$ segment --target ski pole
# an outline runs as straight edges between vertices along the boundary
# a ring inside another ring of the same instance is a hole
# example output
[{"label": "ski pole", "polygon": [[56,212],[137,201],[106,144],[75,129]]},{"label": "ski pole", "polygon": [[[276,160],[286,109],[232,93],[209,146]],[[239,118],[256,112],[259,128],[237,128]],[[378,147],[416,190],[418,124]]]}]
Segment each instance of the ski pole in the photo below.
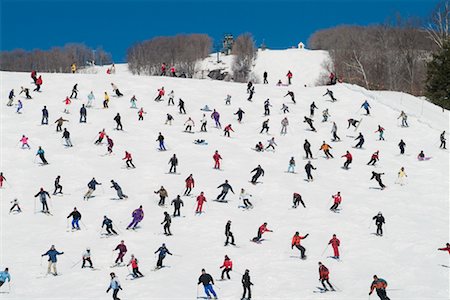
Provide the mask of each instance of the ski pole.
[{"label": "ski pole", "polygon": [[66,227],[68,230],[69,226],[69,220],[67,217],[66,222]]},{"label": "ski pole", "polygon": [[42,266],[42,255],[40,261],[40,266]]},{"label": "ski pole", "polygon": [[80,220],[81,224],[86,228],[84,229],[88,230],[88,228],[80,218]]},{"label": "ski pole", "polygon": [[321,255],[322,257],[325,253],[325,252],[327,249],[329,245],[328,243],[326,247],[324,250]]},{"label": "ski pole", "polygon": [[79,260],[74,264],[70,267],[73,268],[80,263],[82,259]]}]

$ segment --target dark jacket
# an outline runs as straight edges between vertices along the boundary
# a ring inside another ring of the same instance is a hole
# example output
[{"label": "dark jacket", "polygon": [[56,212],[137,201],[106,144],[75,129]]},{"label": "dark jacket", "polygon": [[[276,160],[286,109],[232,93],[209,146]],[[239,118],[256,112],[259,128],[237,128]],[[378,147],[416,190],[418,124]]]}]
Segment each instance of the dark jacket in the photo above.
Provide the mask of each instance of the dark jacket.
[{"label": "dark jacket", "polygon": [[205,286],[210,284],[214,284],[214,281],[210,274],[205,273],[200,276],[198,280],[198,284],[202,283]]},{"label": "dark jacket", "polygon": [[79,211],[72,211],[68,216],[67,218],[73,217],[73,219],[77,219],[79,220],[81,219],[81,215]]}]

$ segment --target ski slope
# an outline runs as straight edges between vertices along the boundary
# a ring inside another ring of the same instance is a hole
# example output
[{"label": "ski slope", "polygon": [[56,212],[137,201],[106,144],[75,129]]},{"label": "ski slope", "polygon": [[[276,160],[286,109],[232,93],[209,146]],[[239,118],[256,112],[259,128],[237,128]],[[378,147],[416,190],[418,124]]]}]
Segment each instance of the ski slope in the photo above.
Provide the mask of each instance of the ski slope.
[{"label": "ski slope", "polygon": [[[367,299],[372,277],[375,273],[389,282],[388,295],[393,299],[449,299],[449,254],[435,249],[445,245],[449,237],[449,152],[439,149],[439,133],[449,129],[449,115],[427,102],[423,103],[410,95],[388,92],[374,92],[352,85],[342,84],[331,87],[338,101],[333,103],[323,96],[326,87],[305,87],[294,68],[293,84],[289,89],[295,92],[297,104],[293,105],[285,95],[288,87],[275,87],[276,76],[288,71],[261,56],[255,70],[269,70],[269,85],[258,85],[252,102],[247,102],[246,84],[204,80],[137,76],[117,70],[115,75],[98,74],[42,74],[44,82],[41,93],[32,93],[32,101],[18,95],[25,105],[21,115],[5,105],[11,87],[18,93],[21,85],[33,88],[29,74],[1,72],[1,169],[8,181],[1,190],[1,247],[0,268],[9,267],[12,278],[11,293],[1,295],[3,299],[110,299],[112,294],[105,294],[111,271],[115,272],[122,284],[121,299],[194,299],[204,291],[196,285],[202,268],[219,280],[224,254],[232,259],[234,266],[230,281],[216,281],[215,289],[220,299],[240,299],[242,291],[240,272],[250,269],[253,299]],[[157,205],[159,197],[152,192],[162,185],[168,190],[170,201],[185,190],[184,180],[191,172],[195,179],[194,196],[204,191],[207,201],[202,215],[195,216],[195,198],[183,197],[182,218],[173,218],[170,237],[162,235],[163,211],[173,212],[172,207],[162,208]],[[126,280],[127,268],[109,268],[118,253],[112,251],[123,238],[127,247],[126,262],[133,253],[140,262],[140,271],[146,276],[138,280]],[[64,196],[53,196],[50,202],[51,216],[34,212],[35,196],[41,186],[52,194],[54,178],[61,175]],[[227,138],[209,120],[206,133],[199,133],[202,108],[205,104],[220,111],[222,127],[230,123],[235,131]],[[185,100],[187,115],[179,115],[177,107],[153,101],[160,86]],[[330,282],[340,290],[334,293],[317,294],[319,260],[330,269]],[[58,271],[62,276],[46,276],[47,259],[39,257],[53,245],[65,254],[58,257]],[[313,160],[315,181],[305,182],[303,140],[309,140],[317,160]],[[359,129],[367,139],[363,150],[353,149],[357,132],[346,127],[349,117],[363,120]],[[73,148],[63,147],[61,133],[56,133],[54,121],[61,116],[71,121],[63,125],[71,132]],[[113,219],[120,236],[100,239],[100,228],[104,214]],[[114,155],[106,156],[106,145],[96,146],[92,144],[103,127],[115,142]],[[167,268],[151,273],[157,259],[153,253],[163,242],[175,256],[167,256],[164,262]],[[291,239],[296,230],[310,236],[301,242],[307,251],[308,260],[300,260],[298,250],[291,250]],[[88,109],[87,124],[78,124],[79,110],[91,89],[95,95],[94,108]],[[70,232],[66,218],[76,205],[82,216],[82,231]],[[271,98],[270,134],[259,134],[263,117],[263,101]],[[142,204],[145,216],[137,231],[126,231],[132,212]],[[86,248],[90,246],[96,272],[74,265]],[[215,188],[228,179],[236,194],[228,194],[226,204],[212,201],[221,191]],[[242,187],[253,195],[254,210],[240,210],[238,195]],[[275,152],[257,153],[251,149],[259,140],[265,144],[273,135],[278,145]],[[303,121],[313,100],[319,108],[314,119],[317,132],[311,132]],[[227,220],[232,220],[232,228],[238,247],[224,247],[224,228]],[[331,260],[332,249],[326,245],[335,232],[340,240],[341,261]],[[316,59],[309,57],[301,77],[312,78],[321,62],[317,53]],[[65,114],[63,101],[77,82],[80,98],[72,102],[70,115]],[[380,210],[386,219],[385,235],[377,238],[373,218]],[[282,102],[290,107],[288,134],[281,137]],[[265,233],[261,245],[249,242],[264,221],[274,233]],[[88,202],[82,200],[92,176],[102,183]],[[249,183],[251,170],[259,164],[266,170],[256,187]],[[340,213],[330,212],[331,198],[339,190],[343,199]],[[382,178],[388,189],[381,191],[374,180],[369,181],[372,170],[386,173]],[[117,194],[109,185],[111,178],[120,184],[128,200],[113,200]],[[332,146],[333,159],[327,160],[317,151],[324,140]],[[132,94],[138,99],[137,105],[147,112],[143,121],[138,121],[137,110],[129,108]],[[307,208],[292,209],[292,192],[301,193]],[[39,145],[45,150],[49,166],[40,166],[34,156]],[[175,152],[179,160],[178,175],[170,175],[168,161]],[[10,201],[17,197],[24,213],[9,215]],[[401,128],[397,119],[400,109],[409,114],[409,128]],[[403,165],[408,176],[405,186],[395,184],[397,173]],[[40,126],[41,110],[45,104],[50,111],[49,126]],[[214,170],[212,156],[217,149],[223,158],[221,171]],[[341,142],[330,143],[332,121],[337,123]],[[184,123],[190,115],[195,122],[194,134],[183,133]],[[18,142],[23,133],[29,137],[32,150],[21,150]],[[124,150],[131,152],[136,169],[125,169]],[[164,135],[168,152],[157,152],[158,131]],[[349,171],[342,169],[346,149],[354,155]],[[366,165],[375,150],[380,150],[380,161],[374,168]],[[121,113],[124,132],[115,131],[113,117]],[[372,107],[371,116],[364,116],[360,106],[366,98]],[[291,156],[296,157],[296,174],[285,173]],[[112,96],[111,82],[115,83],[125,96],[118,98]],[[397,145],[401,138],[406,142],[406,156],[400,156]],[[234,114],[240,106],[245,112],[243,122],[239,125]],[[111,97],[108,110],[102,108],[103,94],[106,90]],[[385,141],[378,141],[377,124],[386,128]],[[331,116],[328,122],[321,123],[321,110],[329,109]],[[433,159],[419,162],[416,158],[421,149]],[[176,118],[171,126],[164,124],[167,112]],[[192,144],[196,138],[208,140],[206,146]],[[232,95],[231,105],[225,106],[226,94]],[[285,60],[289,61],[295,51],[287,50]],[[0,290],[8,291],[5,284]]]}]

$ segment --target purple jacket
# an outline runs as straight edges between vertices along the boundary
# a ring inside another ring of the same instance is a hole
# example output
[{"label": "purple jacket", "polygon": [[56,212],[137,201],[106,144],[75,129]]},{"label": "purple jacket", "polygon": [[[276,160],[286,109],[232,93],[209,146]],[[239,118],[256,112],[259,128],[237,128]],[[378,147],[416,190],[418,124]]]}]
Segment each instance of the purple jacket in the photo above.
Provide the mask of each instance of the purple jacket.
[{"label": "purple jacket", "polygon": [[132,214],[133,219],[136,221],[141,221],[144,217],[144,213],[142,209],[141,208],[137,208],[139,209],[134,210]]},{"label": "purple jacket", "polygon": [[211,116],[213,119],[217,121],[218,119],[219,121],[220,115],[217,111],[215,112],[213,112]]}]

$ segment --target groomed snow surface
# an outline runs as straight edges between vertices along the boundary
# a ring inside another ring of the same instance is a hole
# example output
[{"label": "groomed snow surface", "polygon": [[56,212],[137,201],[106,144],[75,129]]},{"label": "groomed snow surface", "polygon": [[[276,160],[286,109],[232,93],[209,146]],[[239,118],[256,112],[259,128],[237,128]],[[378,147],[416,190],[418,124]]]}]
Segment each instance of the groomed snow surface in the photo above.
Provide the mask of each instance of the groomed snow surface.
[{"label": "groomed snow surface", "polygon": [[[28,73],[1,73],[1,170],[8,181],[1,191],[1,269],[8,266],[12,277],[11,292],[1,295],[5,299],[110,299],[112,294],[106,294],[110,272],[115,272],[122,284],[121,299],[194,299],[204,291],[196,283],[202,268],[219,280],[224,255],[229,255],[234,265],[230,281],[216,281],[215,289],[220,299],[240,299],[242,293],[241,276],[245,269],[250,269],[253,299],[367,299],[372,276],[376,274],[388,281],[388,294],[391,299],[449,299],[449,254],[436,249],[444,246],[449,236],[449,157],[447,151],[439,149],[439,134],[449,127],[449,113],[409,95],[391,92],[372,92],[353,85],[341,84],[331,87],[338,101],[333,103],[325,95],[326,87],[304,87],[305,81],[315,76],[320,60],[315,60],[294,72],[292,87],[276,87],[275,82],[288,71],[267,60],[257,70],[269,70],[270,85],[258,85],[252,102],[247,101],[246,85],[205,80],[133,76],[118,69],[116,74],[43,74],[42,93],[32,92],[32,101],[18,95],[25,105],[20,115],[5,105],[11,87],[18,93],[21,86],[35,88]],[[203,191],[208,201],[204,206],[205,214],[195,215],[195,198],[183,197],[182,217],[173,219],[170,238],[163,235],[162,223],[164,210],[172,213],[172,207],[162,208],[157,205],[159,198],[154,192],[162,185],[168,190],[170,201],[185,190],[184,180],[191,172],[195,179],[194,196]],[[128,248],[125,261],[133,254],[138,258],[144,278],[132,281],[125,279],[129,273],[126,267],[110,268],[117,254],[112,251],[123,238]],[[222,127],[230,123],[235,131],[229,139],[209,120],[206,133],[200,133],[201,108],[206,104],[220,112]],[[40,203],[33,197],[41,186],[52,194],[54,178],[61,175],[64,196],[52,196],[50,206],[51,216],[39,213]],[[179,115],[177,107],[153,101],[161,85],[186,102],[187,115]],[[303,142],[305,138],[311,142],[317,170],[313,172],[314,182],[305,182]],[[330,281],[340,290],[323,294],[317,293],[319,260],[330,269]],[[58,277],[46,276],[47,262],[41,255],[53,245],[65,254],[58,257]],[[363,149],[353,149],[357,132],[346,127],[348,118],[363,119],[359,129],[367,139]],[[163,242],[174,255],[165,258],[167,268],[151,273],[157,259],[153,253]],[[54,121],[61,116],[71,121],[63,125],[71,132],[73,148],[64,147],[61,133],[56,133]],[[291,249],[291,239],[296,230],[310,236],[301,243],[307,250],[307,260],[298,259],[299,252]],[[114,155],[106,156],[106,145],[93,145],[98,133],[103,127],[115,142]],[[111,218],[120,236],[100,239],[100,228],[104,214]],[[76,206],[82,215],[82,230],[75,232],[69,231],[66,217]],[[91,90],[95,95],[94,108],[88,109],[88,124],[79,124],[79,110]],[[146,215],[137,231],[125,231],[133,212],[141,204]],[[96,272],[74,265],[86,248],[90,246]],[[211,201],[221,192],[217,188],[227,178],[236,193],[227,195],[228,204]],[[263,101],[271,99],[270,134],[259,134],[263,120]],[[242,210],[237,196],[243,187],[253,196],[254,210]],[[311,132],[303,121],[313,100],[319,108],[314,119],[317,132]],[[278,145],[276,151],[257,153],[251,149],[259,140],[265,144],[273,135]],[[332,249],[326,245],[335,232],[340,240],[341,261],[331,260]],[[71,105],[70,114],[65,114],[63,101],[77,82],[80,96]],[[238,247],[224,247],[226,220],[232,220],[232,228]],[[374,235],[376,228],[372,219],[380,210],[386,219],[383,238]],[[261,245],[249,241],[265,221],[274,233],[265,233]],[[82,200],[92,176],[102,183],[88,202]],[[249,183],[251,170],[259,164],[266,170],[256,187]],[[343,200],[340,213],[330,212],[331,196],[340,190]],[[120,184],[128,199],[119,201],[109,183],[112,178]],[[130,109],[129,100],[135,94],[139,105],[148,113],[138,122],[137,109]],[[373,170],[384,173],[385,190],[377,189],[377,182],[369,180]],[[174,153],[178,156],[180,175],[170,175],[168,161]],[[330,143],[334,159],[327,160],[318,150],[323,141]],[[40,167],[35,156],[38,146],[43,146],[49,165]],[[292,195],[300,192],[307,208],[292,209]],[[50,126],[40,126],[41,110],[45,104],[50,111]],[[221,171],[214,170],[212,156],[217,149],[223,158]],[[164,135],[168,152],[156,151],[158,131]],[[19,199],[23,214],[8,214],[13,198]],[[29,137],[32,150],[21,150],[18,142],[23,133]],[[125,169],[124,150],[131,152],[136,169]],[[184,133],[184,123],[190,115],[195,121],[194,134]],[[403,165],[408,176],[405,185],[395,184],[398,172]],[[404,129],[397,118],[402,109],[408,114],[410,127]],[[342,169],[346,149],[354,155],[349,171]],[[330,142],[333,121],[337,123],[341,142]],[[365,165],[376,150],[380,150],[380,160],[375,167]],[[281,120],[286,115],[290,122],[287,135],[280,136]],[[365,116],[359,107],[366,98],[372,107],[371,116]],[[113,118],[120,111],[124,131],[115,131]],[[291,156],[296,157],[296,174],[285,173]],[[111,81],[115,83],[125,96],[120,98],[112,96]],[[111,97],[108,110],[102,108],[103,94],[106,90]],[[234,114],[240,106],[246,112],[240,125]],[[385,141],[378,141],[377,124],[385,128]],[[400,156],[398,146],[400,139],[406,141],[406,155]],[[289,97],[283,98],[288,89],[295,92],[297,104],[292,104]],[[416,157],[421,149],[432,159],[419,162]],[[321,122],[321,113],[327,107],[331,115],[328,122]],[[164,124],[167,112],[176,118],[171,126]],[[283,102],[288,104],[291,113],[283,115],[280,109]],[[194,145],[193,141],[198,138],[207,140],[207,146]],[[232,95],[231,105],[225,106],[226,94]],[[9,291],[6,283],[0,291]],[[288,49],[285,60],[290,60]]]}]

